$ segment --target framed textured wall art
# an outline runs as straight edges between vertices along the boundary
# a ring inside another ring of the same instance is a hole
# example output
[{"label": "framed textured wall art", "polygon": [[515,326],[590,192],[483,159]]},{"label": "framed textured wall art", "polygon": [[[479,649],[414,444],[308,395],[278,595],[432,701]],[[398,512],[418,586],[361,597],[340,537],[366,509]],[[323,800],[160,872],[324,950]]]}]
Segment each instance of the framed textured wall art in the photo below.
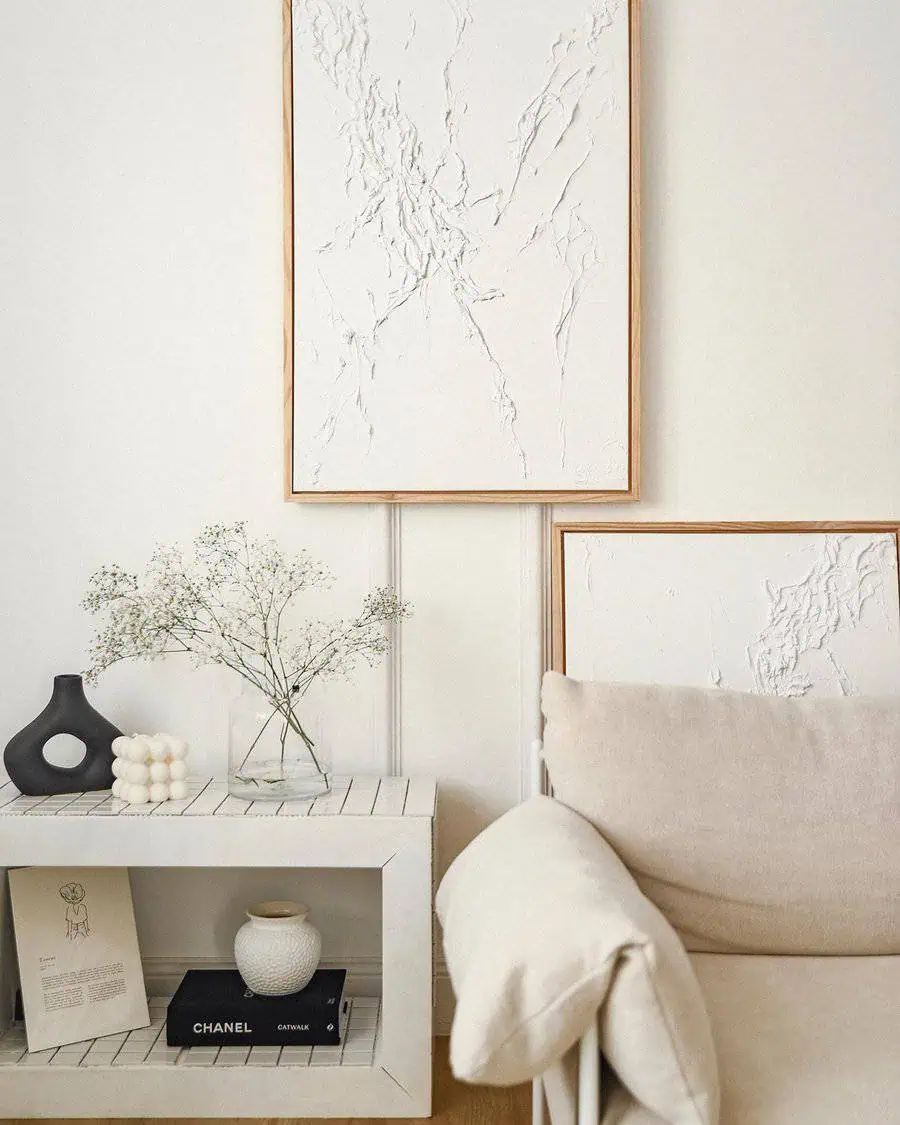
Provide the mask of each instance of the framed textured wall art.
[{"label": "framed textured wall art", "polygon": [[411,501],[620,500],[637,498],[639,461],[638,0],[284,0],[286,496],[304,501]]},{"label": "framed textured wall art", "polygon": [[725,688],[787,697],[900,693],[900,587],[898,583],[898,528],[896,524],[631,524],[555,524],[553,538],[553,667],[576,678]]}]

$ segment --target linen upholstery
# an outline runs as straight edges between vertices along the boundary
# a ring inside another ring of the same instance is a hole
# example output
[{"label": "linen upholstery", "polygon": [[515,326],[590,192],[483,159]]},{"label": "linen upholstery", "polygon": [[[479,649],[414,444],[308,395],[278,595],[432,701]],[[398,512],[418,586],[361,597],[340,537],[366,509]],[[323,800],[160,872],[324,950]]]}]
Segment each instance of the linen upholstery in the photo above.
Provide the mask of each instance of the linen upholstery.
[{"label": "linen upholstery", "polygon": [[550,797],[534,797],[494,822],[454,860],[439,888],[435,905],[443,928],[446,959],[457,1002],[450,1044],[452,1073],[465,1081],[504,1085],[522,1082],[544,1071],[579,1039],[599,1011],[605,1055],[633,1096],[672,1125],[716,1125],[718,1117],[717,1069],[707,1013],[688,958],[672,928],[641,892],[616,854],[588,822]]},{"label": "linen upholstery", "polygon": [[[722,1087],[721,1125],[897,1125],[900,1119],[900,957],[796,958],[692,954],[691,959],[707,1000],[717,1045]],[[613,1086],[605,1099],[601,1125],[664,1125],[661,1119],[637,1104],[621,1086]]]},{"label": "linen upholstery", "polygon": [[781,954],[900,954],[900,701],[885,699],[781,699],[719,690],[580,682],[549,672],[543,683],[544,749],[555,797],[590,820],[616,850],[643,890],[681,935],[688,949]]}]

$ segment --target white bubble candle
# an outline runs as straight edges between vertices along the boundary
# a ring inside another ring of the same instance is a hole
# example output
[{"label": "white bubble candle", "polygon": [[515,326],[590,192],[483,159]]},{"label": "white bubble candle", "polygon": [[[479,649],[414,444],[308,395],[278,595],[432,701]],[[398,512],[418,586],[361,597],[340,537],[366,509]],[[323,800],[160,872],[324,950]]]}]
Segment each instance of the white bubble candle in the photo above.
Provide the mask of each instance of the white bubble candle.
[{"label": "white bubble candle", "polygon": [[112,770],[115,779],[112,788],[113,796],[130,804],[160,803],[169,799],[184,799],[187,795],[187,765],[188,743],[182,739],[160,733],[151,736],[138,734],[117,737],[112,743],[114,758]]}]

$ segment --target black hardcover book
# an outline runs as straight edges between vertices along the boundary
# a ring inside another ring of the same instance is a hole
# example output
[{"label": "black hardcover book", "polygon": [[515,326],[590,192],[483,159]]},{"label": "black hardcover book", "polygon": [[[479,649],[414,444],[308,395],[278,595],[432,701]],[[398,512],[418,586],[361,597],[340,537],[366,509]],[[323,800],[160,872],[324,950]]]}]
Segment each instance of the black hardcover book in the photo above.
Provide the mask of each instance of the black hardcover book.
[{"label": "black hardcover book", "polygon": [[348,971],[319,969],[304,990],[287,996],[265,997],[251,992],[236,970],[189,970],[167,1008],[167,1042],[169,1046],[297,1046],[340,1045],[346,1006],[343,995]]}]

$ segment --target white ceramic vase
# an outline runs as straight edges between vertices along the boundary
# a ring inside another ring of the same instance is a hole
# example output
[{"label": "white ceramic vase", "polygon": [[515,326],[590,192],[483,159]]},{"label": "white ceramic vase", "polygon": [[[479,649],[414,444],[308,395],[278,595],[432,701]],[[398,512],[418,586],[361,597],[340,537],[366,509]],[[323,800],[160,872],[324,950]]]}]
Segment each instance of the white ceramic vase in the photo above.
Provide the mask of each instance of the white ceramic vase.
[{"label": "white ceramic vase", "polygon": [[309,983],[319,963],[322,945],[320,932],[307,920],[309,911],[305,905],[288,901],[265,901],[253,905],[246,911],[248,919],[235,936],[235,957],[238,969],[246,985],[255,993],[265,996],[289,995],[302,989]]}]

